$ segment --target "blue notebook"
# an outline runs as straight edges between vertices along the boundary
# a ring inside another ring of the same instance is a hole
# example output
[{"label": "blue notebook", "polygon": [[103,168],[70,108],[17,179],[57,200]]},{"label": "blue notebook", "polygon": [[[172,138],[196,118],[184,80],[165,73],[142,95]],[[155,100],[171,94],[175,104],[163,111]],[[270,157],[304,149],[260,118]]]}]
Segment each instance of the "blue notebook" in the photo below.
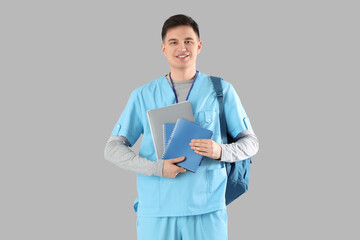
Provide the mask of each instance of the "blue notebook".
[{"label": "blue notebook", "polygon": [[[189,144],[192,139],[210,139],[212,135],[212,131],[202,127],[199,124],[192,122],[179,118],[176,123],[174,127],[171,135],[168,141],[164,141],[168,143],[167,144],[163,155],[163,159],[170,159],[185,156],[185,160],[176,164],[192,172],[195,172],[199,166],[203,157],[203,156],[195,153],[191,148]],[[172,125],[165,123],[164,129],[167,131],[171,129]],[[169,135],[167,132],[165,137]]]}]

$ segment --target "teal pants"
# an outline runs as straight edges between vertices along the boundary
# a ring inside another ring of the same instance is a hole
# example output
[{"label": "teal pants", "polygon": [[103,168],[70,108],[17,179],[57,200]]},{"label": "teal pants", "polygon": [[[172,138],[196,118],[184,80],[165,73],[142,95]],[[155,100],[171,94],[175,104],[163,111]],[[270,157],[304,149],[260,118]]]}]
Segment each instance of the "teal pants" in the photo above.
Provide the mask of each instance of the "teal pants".
[{"label": "teal pants", "polygon": [[137,240],[228,240],[227,227],[227,213],[226,209],[199,215],[171,217],[147,217],[137,216]]}]

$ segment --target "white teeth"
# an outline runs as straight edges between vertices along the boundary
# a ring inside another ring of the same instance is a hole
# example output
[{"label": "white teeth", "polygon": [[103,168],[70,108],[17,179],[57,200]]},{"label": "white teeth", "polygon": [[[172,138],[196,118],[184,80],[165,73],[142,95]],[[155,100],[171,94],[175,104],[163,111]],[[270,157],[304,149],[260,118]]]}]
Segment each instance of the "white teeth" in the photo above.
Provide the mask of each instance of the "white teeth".
[{"label": "white teeth", "polygon": [[186,55],[182,55],[184,56],[177,56],[180,58],[184,58],[188,56]]}]

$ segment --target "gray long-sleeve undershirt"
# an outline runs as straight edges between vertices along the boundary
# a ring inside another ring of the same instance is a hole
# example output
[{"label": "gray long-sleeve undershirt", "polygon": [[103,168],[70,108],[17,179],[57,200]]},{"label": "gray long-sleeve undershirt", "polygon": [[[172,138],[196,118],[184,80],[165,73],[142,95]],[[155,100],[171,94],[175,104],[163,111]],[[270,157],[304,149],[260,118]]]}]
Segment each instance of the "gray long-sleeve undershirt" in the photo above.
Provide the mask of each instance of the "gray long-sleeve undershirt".
[{"label": "gray long-sleeve undershirt", "polygon": [[[129,148],[130,144],[127,138],[123,136],[117,136],[111,135],[105,147],[104,154],[105,159],[124,169],[136,172],[148,176],[162,176],[163,163],[164,159],[159,159],[156,161],[152,161],[142,157],[134,152]],[[222,148],[220,161],[228,162],[232,162],[246,159],[256,154],[259,148],[259,141],[252,129],[248,129],[240,133],[240,137],[237,142],[229,144],[219,144]],[[188,81],[174,81],[174,87],[178,97],[179,102],[185,101],[193,81],[192,79]]]}]

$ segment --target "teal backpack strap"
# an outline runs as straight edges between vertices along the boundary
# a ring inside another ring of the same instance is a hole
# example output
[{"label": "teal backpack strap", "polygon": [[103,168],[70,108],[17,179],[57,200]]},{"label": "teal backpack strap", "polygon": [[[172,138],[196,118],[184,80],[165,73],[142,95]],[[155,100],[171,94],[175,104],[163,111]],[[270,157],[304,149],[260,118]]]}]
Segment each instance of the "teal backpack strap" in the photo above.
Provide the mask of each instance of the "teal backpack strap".
[{"label": "teal backpack strap", "polygon": [[226,120],[224,110],[224,106],[223,91],[221,83],[221,78],[217,77],[211,76],[211,78],[217,97],[219,108],[220,125],[222,141],[225,145],[227,142],[227,131]]}]

